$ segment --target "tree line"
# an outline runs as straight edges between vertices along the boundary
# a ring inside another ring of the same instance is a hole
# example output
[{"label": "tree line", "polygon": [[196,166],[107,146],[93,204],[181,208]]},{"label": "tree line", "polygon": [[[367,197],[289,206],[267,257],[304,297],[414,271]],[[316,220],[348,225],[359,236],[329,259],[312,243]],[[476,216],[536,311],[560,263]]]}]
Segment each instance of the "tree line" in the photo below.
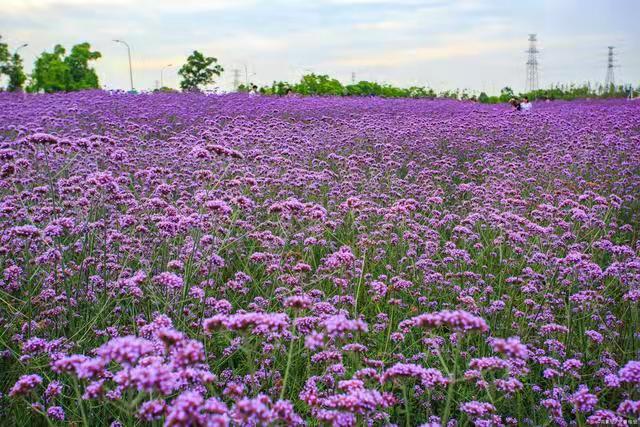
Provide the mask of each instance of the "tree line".
[{"label": "tree line", "polygon": [[[478,95],[467,90],[445,90],[437,93],[431,88],[421,86],[401,87],[364,80],[346,85],[328,75],[311,73],[302,76],[299,82],[293,83],[282,81],[275,81],[270,85],[259,87],[253,84],[239,85],[236,91],[243,92],[256,91],[264,95],[280,96],[294,93],[303,96],[332,96],[402,98],[440,98],[475,101],[483,103],[504,103],[513,98],[526,96],[531,100],[569,100],[583,98],[608,98],[632,96],[640,91],[640,87],[622,86],[603,87],[602,85],[556,85],[549,88],[517,94],[509,87],[504,87],[498,96],[490,96],[483,92]],[[35,61],[32,73],[28,75],[24,72],[23,60],[16,51],[12,54],[0,35],[0,76],[4,74],[8,79],[6,90],[51,93],[100,88],[98,76],[90,64],[103,56],[100,52],[91,50],[91,45],[86,42],[74,45],[69,52],[61,45],[55,45],[52,52],[43,52]],[[214,83],[216,78],[222,75],[224,69],[215,57],[209,57],[196,50],[188,58],[178,72],[181,77],[180,88],[185,91],[196,91]],[[161,91],[170,91],[170,88],[160,88]]]},{"label": "tree line", "polygon": [[[327,75],[312,74],[303,75],[298,83],[290,83],[282,81],[274,81],[271,85],[263,86],[257,89],[263,95],[285,95],[289,93],[293,93],[304,96],[372,96],[390,98],[426,98],[430,99],[441,98],[492,104],[508,102],[511,98],[527,97],[531,100],[568,100],[588,98],[615,98],[626,97],[640,92],[640,87],[636,88],[626,85],[612,86],[607,88],[601,85],[593,86],[589,84],[579,85],[554,85],[549,88],[521,93],[517,93],[509,87],[504,87],[498,96],[490,96],[483,92],[478,95],[467,90],[444,90],[436,93],[432,88],[417,86],[405,88],[368,81],[360,81],[356,83],[344,85],[338,80]],[[254,85],[239,85],[238,92],[250,92]]]},{"label": "tree line", "polygon": [[[24,70],[23,60],[16,50],[11,54],[8,44],[3,42],[0,35],[0,76],[5,75],[8,79],[6,91],[20,91],[25,90],[31,93],[46,92],[44,93],[67,92],[100,88],[99,80],[94,68],[90,64],[103,56],[100,52],[92,50],[90,44],[86,42],[74,45],[69,52],[62,45],[56,44],[51,52],[44,51],[36,58],[31,74],[27,75]],[[186,63],[179,69],[178,73],[182,78],[180,88],[186,91],[192,91],[213,83],[215,78],[221,75],[224,70],[215,57],[207,57],[195,50],[187,59]]]},{"label": "tree line", "polygon": [[29,92],[42,92],[50,93],[62,91],[74,91],[95,88],[99,88],[98,78],[94,69],[89,66],[89,62],[101,58],[100,52],[92,51],[89,43],[83,43],[73,46],[69,54],[62,45],[55,45],[52,52],[44,52],[36,59],[31,75],[27,76],[24,71],[23,60],[17,52],[10,54],[8,45],[2,42],[0,36],[0,74],[6,75],[9,82],[7,86],[7,91],[17,91],[25,89]]}]

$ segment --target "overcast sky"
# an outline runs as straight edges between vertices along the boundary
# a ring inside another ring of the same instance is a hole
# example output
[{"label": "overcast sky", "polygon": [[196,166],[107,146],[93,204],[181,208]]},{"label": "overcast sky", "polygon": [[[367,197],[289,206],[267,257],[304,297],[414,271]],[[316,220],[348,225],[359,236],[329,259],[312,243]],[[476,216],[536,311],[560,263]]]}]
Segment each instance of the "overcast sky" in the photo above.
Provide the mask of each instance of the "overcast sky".
[{"label": "overcast sky", "polygon": [[274,80],[297,80],[305,72],[327,73],[347,83],[355,71],[356,78],[403,85],[422,85],[436,88],[464,88],[495,93],[504,85],[524,89],[527,33],[538,33],[541,87],[558,82],[601,82],[605,79],[607,46],[615,44],[617,55],[616,81],[640,84],[640,1],[633,0],[299,0],[0,0],[0,33],[11,48],[27,42],[29,47],[21,49],[28,71],[37,55],[59,43],[67,47],[86,40],[104,56],[94,65],[104,87],[126,89],[129,83],[126,48],[113,42],[114,37],[126,40],[132,47],[134,84],[137,89],[152,89],[160,78],[160,69],[167,64],[175,64],[164,72],[165,85],[178,87],[177,69],[194,48],[217,58],[226,71],[217,84],[224,89],[232,88],[234,67],[241,70],[241,80],[245,80],[245,66],[250,81],[265,85]]}]

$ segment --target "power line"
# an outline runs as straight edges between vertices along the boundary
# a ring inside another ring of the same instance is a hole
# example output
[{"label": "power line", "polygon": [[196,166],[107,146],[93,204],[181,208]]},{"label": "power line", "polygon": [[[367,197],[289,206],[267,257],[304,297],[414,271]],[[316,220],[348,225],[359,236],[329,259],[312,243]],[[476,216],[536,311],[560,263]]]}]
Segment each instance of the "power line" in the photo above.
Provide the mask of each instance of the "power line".
[{"label": "power line", "polygon": [[527,51],[528,55],[528,59],[526,63],[526,77],[525,92],[534,91],[538,89],[538,64],[537,55],[539,52],[536,47],[537,39],[537,34],[529,34],[528,40],[529,42],[529,47]]}]

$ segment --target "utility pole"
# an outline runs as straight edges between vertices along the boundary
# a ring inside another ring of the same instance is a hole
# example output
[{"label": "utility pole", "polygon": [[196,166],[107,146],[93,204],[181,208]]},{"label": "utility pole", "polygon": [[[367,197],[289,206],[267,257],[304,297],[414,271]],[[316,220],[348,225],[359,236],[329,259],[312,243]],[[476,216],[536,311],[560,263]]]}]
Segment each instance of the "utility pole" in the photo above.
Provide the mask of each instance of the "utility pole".
[{"label": "utility pole", "polygon": [[114,39],[114,42],[123,44],[127,47],[128,55],[129,69],[130,79],[131,91],[134,91],[134,86],[133,84],[132,71],[131,52],[129,44],[122,40]]},{"label": "utility pole", "polygon": [[614,46],[608,46],[608,52],[607,71],[606,75],[604,88],[605,92],[609,92],[613,89],[615,90],[614,62]]},{"label": "utility pole", "polygon": [[353,72],[351,74],[351,80],[352,84],[354,84],[355,86],[356,80],[356,74],[357,73]]},{"label": "utility pole", "polygon": [[232,70],[233,72],[233,86],[235,91],[237,91],[240,84],[240,74],[241,70],[236,68]]},{"label": "utility pole", "polygon": [[529,42],[529,47],[527,51],[528,55],[528,59],[526,63],[526,76],[525,91],[527,92],[534,91],[538,89],[538,64],[537,55],[539,52],[536,47],[537,39],[537,34],[529,34],[528,40]]}]

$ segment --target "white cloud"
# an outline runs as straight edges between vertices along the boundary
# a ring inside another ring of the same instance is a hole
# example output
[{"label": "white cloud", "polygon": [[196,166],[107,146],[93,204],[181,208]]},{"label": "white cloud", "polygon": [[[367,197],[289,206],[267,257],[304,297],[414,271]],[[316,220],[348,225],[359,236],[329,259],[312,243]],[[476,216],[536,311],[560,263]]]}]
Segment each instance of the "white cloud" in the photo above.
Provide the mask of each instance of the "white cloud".
[{"label": "white cloud", "polygon": [[256,0],[181,0],[177,1],[171,0],[3,0],[3,12],[22,13],[35,13],[45,10],[58,10],[71,7],[93,7],[97,9],[104,7],[113,8],[121,8],[149,13],[170,12],[190,12],[233,9],[256,5]]},{"label": "white cloud", "polygon": [[126,50],[112,42],[115,37],[127,40],[132,46],[135,86],[150,88],[159,77],[159,69],[170,62],[177,65],[165,72],[165,82],[177,85],[176,71],[191,51],[197,49],[208,55],[217,57],[226,70],[221,83],[229,89],[232,79],[231,69],[248,67],[257,82],[268,83],[275,79],[296,79],[307,69],[333,75],[348,81],[352,70],[363,78],[409,84],[426,80],[454,86],[482,88],[506,84],[521,85],[523,78],[527,32],[538,31],[540,40],[542,77],[551,81],[603,77],[600,57],[593,58],[593,69],[588,72],[578,63],[609,43],[609,38],[626,38],[629,42],[619,58],[626,75],[633,77],[640,73],[638,28],[624,23],[632,13],[607,15],[604,0],[583,0],[595,8],[573,0],[556,6],[557,0],[546,0],[541,3],[498,0],[221,0],[1,0],[0,31],[11,47],[27,42],[30,46],[22,51],[28,69],[37,55],[59,42],[67,47],[86,40],[104,55],[95,65],[102,80],[110,87],[128,87]]},{"label": "white cloud", "polygon": [[389,50],[373,54],[360,55],[338,58],[335,63],[342,66],[359,67],[394,67],[403,66],[407,64],[464,57],[471,57],[493,53],[498,53],[522,47],[522,42],[518,40],[492,41],[478,41],[456,38],[444,42],[434,46]]},{"label": "white cloud", "polygon": [[441,3],[441,1],[435,0],[431,1],[419,0],[319,0],[320,3],[326,3],[330,5],[340,6],[341,5],[357,5],[378,6],[382,5],[397,6],[422,6],[434,4]]},{"label": "white cloud", "polygon": [[398,30],[404,30],[415,27],[415,23],[410,23],[406,21],[396,20],[389,20],[385,21],[369,22],[357,23],[353,25],[354,30],[365,31],[376,31],[383,30],[381,31]]}]

